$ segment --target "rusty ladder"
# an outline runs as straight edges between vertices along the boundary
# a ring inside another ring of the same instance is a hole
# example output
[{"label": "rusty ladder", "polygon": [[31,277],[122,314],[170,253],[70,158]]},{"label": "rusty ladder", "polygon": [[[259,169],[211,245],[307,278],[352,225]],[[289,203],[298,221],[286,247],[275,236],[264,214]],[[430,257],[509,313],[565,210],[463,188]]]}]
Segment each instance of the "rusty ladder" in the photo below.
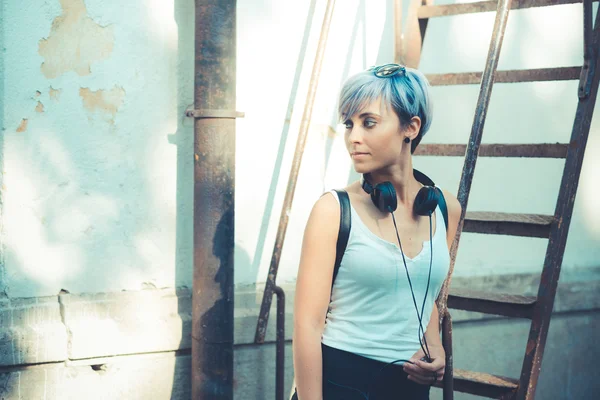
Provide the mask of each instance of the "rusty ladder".
[{"label": "rusty ladder", "polygon": [[[575,197],[598,89],[600,74],[597,69],[600,62],[600,11],[596,16],[595,25],[592,24],[592,0],[583,0],[584,22],[584,61],[582,66],[528,70],[496,71],[504,34],[510,10],[578,3],[582,0],[504,0],[434,6],[432,0],[412,0],[409,11],[406,42],[401,40],[399,10],[401,0],[396,1],[396,62],[403,61],[409,66],[417,68],[429,18],[463,14],[496,11],[496,17],[484,73],[437,74],[427,76],[432,86],[451,85],[480,84],[480,92],[470,138],[467,145],[433,144],[421,144],[415,155],[430,156],[464,156],[465,160],[457,197],[463,208],[457,234],[451,250],[451,263],[449,276],[437,301],[442,319],[442,337],[447,356],[446,379],[439,386],[444,388],[444,400],[453,399],[454,390],[490,398],[509,399],[534,399],[568,233]],[[578,102],[570,142],[562,144],[481,144],[484,124],[494,82],[499,83],[570,80],[579,79]],[[488,234],[544,238],[549,239],[537,296],[531,296],[449,289],[450,279],[454,266],[461,231]],[[481,212],[466,212],[477,156],[490,157],[565,158],[565,163],[554,215],[520,214]],[[532,320],[519,380],[484,373],[453,369],[452,360],[452,326],[449,308]]]}]

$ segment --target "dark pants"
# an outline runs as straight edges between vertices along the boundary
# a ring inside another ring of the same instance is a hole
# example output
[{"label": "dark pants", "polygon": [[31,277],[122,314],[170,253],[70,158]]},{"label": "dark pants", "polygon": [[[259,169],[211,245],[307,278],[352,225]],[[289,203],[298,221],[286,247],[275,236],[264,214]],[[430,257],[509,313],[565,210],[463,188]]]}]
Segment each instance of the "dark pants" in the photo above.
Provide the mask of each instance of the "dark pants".
[{"label": "dark pants", "polygon": [[323,363],[323,392],[324,400],[428,400],[430,386],[422,385],[409,380],[401,365],[390,365],[386,367],[386,363],[373,360],[348,352],[322,345]]}]

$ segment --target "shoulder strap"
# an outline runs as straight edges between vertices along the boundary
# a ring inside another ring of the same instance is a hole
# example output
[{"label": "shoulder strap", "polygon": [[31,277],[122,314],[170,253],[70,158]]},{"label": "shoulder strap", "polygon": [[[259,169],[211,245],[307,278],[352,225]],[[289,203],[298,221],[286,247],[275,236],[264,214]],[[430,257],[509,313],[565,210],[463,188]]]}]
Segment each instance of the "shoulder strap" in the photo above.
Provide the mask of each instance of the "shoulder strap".
[{"label": "shoulder strap", "polygon": [[443,193],[441,189],[437,187],[434,188],[438,191],[439,196],[438,199],[438,205],[443,215],[444,220],[446,228],[447,231],[448,227],[448,211],[446,202]]},{"label": "shoulder strap", "polygon": [[336,257],[333,275],[332,286],[335,281],[348,242],[351,225],[351,214],[349,197],[346,191],[341,189],[339,190],[335,190],[338,196],[340,204],[340,221],[338,237],[336,247]]}]

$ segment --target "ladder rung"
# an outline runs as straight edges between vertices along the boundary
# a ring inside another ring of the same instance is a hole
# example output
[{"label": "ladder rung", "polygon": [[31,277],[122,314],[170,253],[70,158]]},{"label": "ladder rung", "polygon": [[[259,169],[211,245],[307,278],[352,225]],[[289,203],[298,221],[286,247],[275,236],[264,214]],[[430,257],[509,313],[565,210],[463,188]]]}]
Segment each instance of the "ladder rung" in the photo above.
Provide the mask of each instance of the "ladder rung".
[{"label": "ladder rung", "polygon": [[[557,143],[553,144],[484,144],[480,145],[478,156],[483,157],[515,157],[538,158],[566,158],[567,151],[569,145]],[[465,155],[467,146],[462,144],[420,144],[415,151],[415,155],[424,156],[449,156],[462,157]]]},{"label": "ladder rung", "polygon": [[532,314],[533,308],[537,300],[536,296],[527,296],[499,293],[492,293],[484,291],[477,291],[466,289],[451,289],[447,299],[448,308],[470,311],[520,318],[531,318]]},{"label": "ladder rung", "polygon": [[[580,80],[581,67],[576,66],[572,67],[564,67],[518,70],[496,71],[494,77],[494,83],[510,83],[525,82],[548,81]],[[467,72],[465,73],[427,74],[426,76],[431,86],[464,85],[481,83],[482,72]]]},{"label": "ladder rung", "polygon": [[549,215],[504,213],[494,212],[467,212],[464,223],[463,230],[465,232],[532,237],[548,238],[551,224],[553,223],[554,217]]},{"label": "ladder rung", "polygon": [[454,369],[453,373],[454,379],[454,389],[455,391],[493,398],[499,398],[517,390],[519,381],[516,379],[485,373],[464,370],[458,369]]},{"label": "ladder rung", "polygon": [[[497,1],[481,1],[479,2],[432,6],[421,6],[418,10],[418,18],[421,19],[474,13],[491,12],[497,10]],[[524,9],[529,8],[550,6],[579,3],[582,3],[582,0],[512,0],[511,9]]]}]

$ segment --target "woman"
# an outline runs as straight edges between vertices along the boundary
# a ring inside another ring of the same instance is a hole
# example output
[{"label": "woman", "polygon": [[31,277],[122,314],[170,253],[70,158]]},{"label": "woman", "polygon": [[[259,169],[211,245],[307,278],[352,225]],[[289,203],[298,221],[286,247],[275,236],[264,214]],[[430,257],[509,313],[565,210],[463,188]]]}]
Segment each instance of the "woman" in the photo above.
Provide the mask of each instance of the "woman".
[{"label": "woman", "polygon": [[412,209],[416,195],[423,186],[413,175],[412,154],[432,122],[427,80],[419,71],[393,63],[364,71],[350,78],[341,89],[338,111],[346,127],[345,142],[355,168],[372,186],[389,181],[396,191],[397,207],[393,213],[380,211],[359,180],[345,188],[350,198],[352,223],[349,240],[332,290],[332,281],[340,217],[339,199],[333,190],[322,196],[313,207],[304,234],[295,298],[293,348],[298,400],[376,399],[428,399],[430,386],[444,377],[445,355],[439,333],[436,299],[449,269],[449,249],[453,241],[461,212],[461,205],[451,193],[443,191],[448,211],[447,231],[439,206],[430,216],[416,215]]}]

